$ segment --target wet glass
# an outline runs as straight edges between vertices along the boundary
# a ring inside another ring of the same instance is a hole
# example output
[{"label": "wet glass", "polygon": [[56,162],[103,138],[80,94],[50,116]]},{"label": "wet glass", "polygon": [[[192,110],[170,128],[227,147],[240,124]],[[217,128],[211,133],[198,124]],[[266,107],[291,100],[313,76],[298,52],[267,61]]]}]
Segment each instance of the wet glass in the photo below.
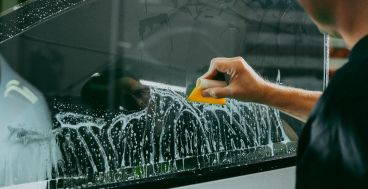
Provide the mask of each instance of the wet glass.
[{"label": "wet glass", "polygon": [[[2,2],[1,0],[0,7],[0,15],[4,15],[8,13],[12,12],[23,6],[24,6],[25,3],[27,3],[27,0],[3,0]],[[28,2],[30,2],[29,0]]]},{"label": "wet glass", "polygon": [[[187,173],[208,169],[217,170],[283,159],[295,156],[298,137],[303,124],[273,108],[258,104],[241,102],[229,98],[226,105],[213,105],[188,102],[186,98],[187,88],[195,82],[196,78],[207,71],[211,58],[242,56],[257,72],[268,80],[278,84],[313,90],[323,90],[325,79],[325,39],[294,0],[123,0],[59,1],[58,5],[51,1],[36,0],[1,17],[0,43],[0,173],[0,186],[4,186],[46,180],[52,188],[96,187],[114,184],[128,186],[135,183],[156,181],[164,183],[166,179],[181,177]],[[24,15],[31,18],[23,22]]]},{"label": "wet glass", "polygon": [[1,43],[14,37],[52,18],[75,8],[76,8],[83,3],[94,0],[57,0],[53,1],[47,0],[0,0],[0,43]]}]

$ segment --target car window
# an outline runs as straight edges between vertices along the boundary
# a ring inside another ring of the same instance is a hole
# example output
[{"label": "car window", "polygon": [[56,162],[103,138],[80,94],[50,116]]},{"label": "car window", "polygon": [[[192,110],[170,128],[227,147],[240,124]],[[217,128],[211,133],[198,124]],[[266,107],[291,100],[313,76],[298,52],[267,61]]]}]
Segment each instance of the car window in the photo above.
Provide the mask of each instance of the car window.
[{"label": "car window", "polygon": [[292,0],[113,0],[64,0],[59,2],[36,0],[0,16],[1,55],[0,82],[0,173],[0,186],[5,186],[47,180],[51,187],[58,188],[132,186],[142,183],[161,183],[163,188],[172,179],[182,178],[184,184],[199,182],[196,176],[218,174],[223,178],[230,176],[222,174],[223,170],[234,169],[261,171],[265,169],[263,165],[274,167],[284,166],[279,161],[295,157],[298,137],[302,129],[303,124],[271,107],[228,99],[226,105],[205,104],[188,102],[187,97],[190,88],[199,76],[206,72],[212,58],[242,56],[261,75],[269,81],[282,85],[322,91],[326,82],[325,36],[320,33],[296,2]]}]

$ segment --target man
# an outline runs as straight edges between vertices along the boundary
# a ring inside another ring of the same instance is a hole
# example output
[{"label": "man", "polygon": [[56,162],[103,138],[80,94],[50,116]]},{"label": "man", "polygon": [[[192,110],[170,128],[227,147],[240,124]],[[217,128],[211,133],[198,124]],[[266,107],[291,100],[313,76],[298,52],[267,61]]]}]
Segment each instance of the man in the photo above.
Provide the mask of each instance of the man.
[{"label": "man", "polygon": [[[105,110],[109,109],[113,111],[119,110],[120,107],[130,112],[134,112],[139,111],[143,109],[148,106],[150,95],[150,91],[148,87],[141,84],[139,80],[133,76],[125,72],[123,69],[119,68],[120,69],[108,69],[100,73],[96,74],[89,78],[82,88],[81,95],[84,102],[92,108],[96,110],[102,110],[103,113]],[[118,60],[117,64],[121,64],[120,60]]]},{"label": "man", "polygon": [[211,79],[219,72],[226,73],[231,76],[230,84],[226,87],[210,88],[203,91],[203,96],[222,97],[232,97],[244,101],[248,101],[266,104],[275,107],[304,121],[308,120],[300,138],[297,159],[297,169],[296,188],[368,188],[368,84],[365,83],[368,79],[368,0],[299,0],[301,4],[321,31],[334,36],[341,36],[352,51],[349,61],[345,66],[338,71],[323,94],[319,92],[308,91],[275,85],[263,80],[241,57],[233,58],[216,58],[212,60],[209,71],[201,77]]}]

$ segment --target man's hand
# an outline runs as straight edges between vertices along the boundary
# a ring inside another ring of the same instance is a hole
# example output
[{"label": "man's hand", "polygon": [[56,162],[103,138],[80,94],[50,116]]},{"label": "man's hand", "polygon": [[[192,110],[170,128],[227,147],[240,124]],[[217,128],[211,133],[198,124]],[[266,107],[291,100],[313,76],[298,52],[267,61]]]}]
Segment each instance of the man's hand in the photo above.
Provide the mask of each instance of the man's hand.
[{"label": "man's hand", "polygon": [[263,94],[266,92],[268,83],[259,76],[246,62],[243,58],[239,57],[233,58],[218,58],[212,59],[210,66],[209,71],[200,78],[210,79],[216,76],[219,72],[224,73],[230,76],[230,81],[229,85],[225,87],[221,87],[211,88],[204,90],[202,95],[207,97],[211,96],[216,98],[229,97],[244,101],[247,101],[263,103]]},{"label": "man's hand", "polygon": [[208,88],[203,91],[203,96],[219,98],[226,97],[234,98],[243,101],[261,103],[275,107],[292,116],[302,121],[306,121],[311,111],[321,94],[321,92],[309,91],[276,85],[266,81],[259,76],[246,62],[242,57],[237,57],[233,58],[216,58],[211,61],[211,64],[208,72],[199,78],[212,79],[219,73],[224,73],[230,76],[229,85],[224,87]]}]

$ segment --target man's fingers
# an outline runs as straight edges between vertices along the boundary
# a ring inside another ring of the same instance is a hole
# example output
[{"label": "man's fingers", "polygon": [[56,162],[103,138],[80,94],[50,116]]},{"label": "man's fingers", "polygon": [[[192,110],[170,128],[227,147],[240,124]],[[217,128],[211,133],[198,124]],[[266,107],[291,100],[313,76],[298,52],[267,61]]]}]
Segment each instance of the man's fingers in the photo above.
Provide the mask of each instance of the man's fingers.
[{"label": "man's fingers", "polygon": [[237,61],[242,57],[226,58],[221,57],[219,58],[215,58],[211,60],[210,67],[207,73],[206,73],[199,78],[201,78],[210,79],[216,76],[219,72],[221,73],[225,73],[231,75],[233,70],[231,67],[233,66],[232,62]]},{"label": "man's fingers", "polygon": [[219,58],[215,58],[211,60],[209,69],[205,74],[200,77],[200,78],[209,79],[210,79],[214,77],[218,74],[219,70],[217,70],[217,65],[216,65],[218,61]]},{"label": "man's fingers", "polygon": [[217,87],[215,88],[211,88],[207,89],[202,92],[202,96],[206,97],[221,98],[230,97],[232,96],[231,92],[231,88],[227,87]]}]

